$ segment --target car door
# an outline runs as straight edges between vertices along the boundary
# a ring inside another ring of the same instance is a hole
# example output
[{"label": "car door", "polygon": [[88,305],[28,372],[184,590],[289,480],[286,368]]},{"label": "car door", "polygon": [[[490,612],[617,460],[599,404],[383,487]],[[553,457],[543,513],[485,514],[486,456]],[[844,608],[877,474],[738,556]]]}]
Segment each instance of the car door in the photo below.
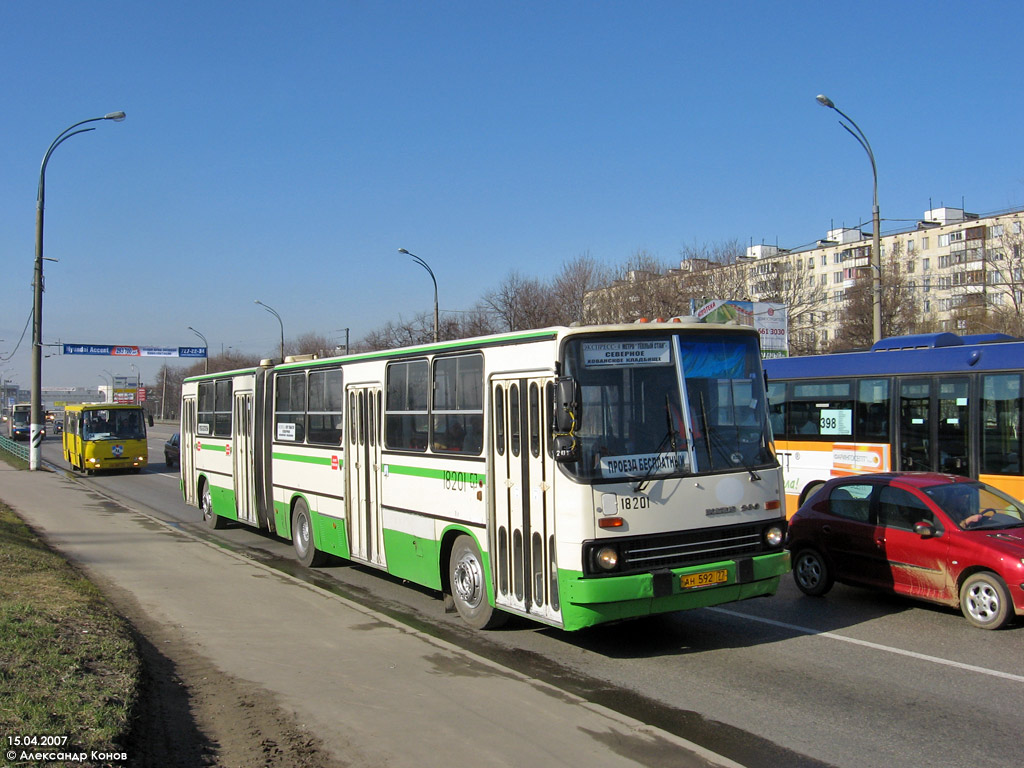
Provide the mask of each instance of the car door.
[{"label": "car door", "polygon": [[877,540],[875,517],[872,505],[872,498],[876,485],[866,482],[846,482],[833,487],[828,498],[829,518],[823,522],[821,529],[824,545],[837,572],[836,576],[841,580],[886,587],[891,584],[888,566]]},{"label": "car door", "polygon": [[[879,490],[878,535],[891,575],[893,591],[925,599],[946,601],[950,600],[952,587],[948,574],[949,538],[936,514],[925,500],[909,490],[887,485]],[[915,524],[920,522],[930,523],[932,533],[925,535],[914,531]]]}]

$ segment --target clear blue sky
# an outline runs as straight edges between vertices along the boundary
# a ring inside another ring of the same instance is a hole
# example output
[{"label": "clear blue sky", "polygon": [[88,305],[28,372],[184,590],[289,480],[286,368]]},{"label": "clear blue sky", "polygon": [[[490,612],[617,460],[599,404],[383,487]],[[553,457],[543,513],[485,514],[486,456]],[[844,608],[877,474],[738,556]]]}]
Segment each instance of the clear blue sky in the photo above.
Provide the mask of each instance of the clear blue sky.
[{"label": "clear blue sky", "polygon": [[[641,248],[672,261],[684,245],[737,239],[795,247],[822,238],[830,227],[870,219],[871,179],[867,156],[814,96],[825,92],[865,130],[877,156],[883,230],[941,204],[987,212],[1024,204],[1021,140],[1021,3],[904,2],[435,2],[348,0],[329,2],[99,2],[1,3],[0,261],[4,286],[0,318],[0,357],[11,354],[30,311],[36,191],[42,155],[61,130],[79,120],[123,109],[129,117],[63,143],[47,166],[45,233],[46,283],[43,342],[180,346],[198,342],[187,326],[202,330],[212,346],[270,355],[278,347],[278,322],[253,302],[259,298],[281,313],[288,339],[313,331],[340,341],[347,326],[354,340],[391,319],[408,318],[433,306],[429,275],[396,250],[402,246],[428,260],[439,280],[441,311],[468,308],[512,269],[544,279],[583,252],[609,264],[620,264]],[[102,370],[129,373],[125,359],[62,356],[44,360],[44,386],[98,385]],[[28,387],[30,372],[28,336],[0,374]],[[150,378],[162,360],[133,361]]]}]

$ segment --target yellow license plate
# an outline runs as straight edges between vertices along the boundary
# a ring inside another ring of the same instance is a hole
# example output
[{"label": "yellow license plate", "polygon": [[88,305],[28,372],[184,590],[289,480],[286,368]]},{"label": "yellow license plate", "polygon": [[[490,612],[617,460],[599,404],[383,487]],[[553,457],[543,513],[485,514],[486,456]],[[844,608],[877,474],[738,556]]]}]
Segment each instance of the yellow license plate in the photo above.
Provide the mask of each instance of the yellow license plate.
[{"label": "yellow license plate", "polygon": [[680,588],[687,589],[725,583],[728,579],[728,571],[725,569],[685,575],[681,576]]}]

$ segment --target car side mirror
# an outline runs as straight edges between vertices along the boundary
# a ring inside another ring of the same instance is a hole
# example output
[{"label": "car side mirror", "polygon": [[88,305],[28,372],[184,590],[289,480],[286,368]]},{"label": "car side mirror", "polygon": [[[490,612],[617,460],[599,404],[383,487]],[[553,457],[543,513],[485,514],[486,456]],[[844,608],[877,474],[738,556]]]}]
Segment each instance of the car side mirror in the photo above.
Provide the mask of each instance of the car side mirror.
[{"label": "car side mirror", "polygon": [[913,529],[915,533],[923,538],[933,538],[936,534],[936,529],[932,523],[925,521],[919,521],[914,524]]}]

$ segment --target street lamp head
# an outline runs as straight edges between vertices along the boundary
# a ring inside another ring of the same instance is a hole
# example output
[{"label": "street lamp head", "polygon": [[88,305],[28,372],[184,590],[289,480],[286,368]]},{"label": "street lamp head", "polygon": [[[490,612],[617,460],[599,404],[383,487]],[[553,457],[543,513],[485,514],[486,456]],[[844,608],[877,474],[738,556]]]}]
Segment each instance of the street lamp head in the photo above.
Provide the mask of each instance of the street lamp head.
[{"label": "street lamp head", "polygon": [[127,114],[123,111],[118,111],[106,114],[103,119],[108,120],[112,120],[118,122],[125,120]]},{"label": "street lamp head", "polygon": [[412,255],[407,249],[403,248],[399,248],[397,252],[407,255]]},{"label": "street lamp head", "polygon": [[816,97],[816,101],[823,106],[829,108],[834,109],[835,107],[834,103],[826,95],[822,94],[818,94]]}]

